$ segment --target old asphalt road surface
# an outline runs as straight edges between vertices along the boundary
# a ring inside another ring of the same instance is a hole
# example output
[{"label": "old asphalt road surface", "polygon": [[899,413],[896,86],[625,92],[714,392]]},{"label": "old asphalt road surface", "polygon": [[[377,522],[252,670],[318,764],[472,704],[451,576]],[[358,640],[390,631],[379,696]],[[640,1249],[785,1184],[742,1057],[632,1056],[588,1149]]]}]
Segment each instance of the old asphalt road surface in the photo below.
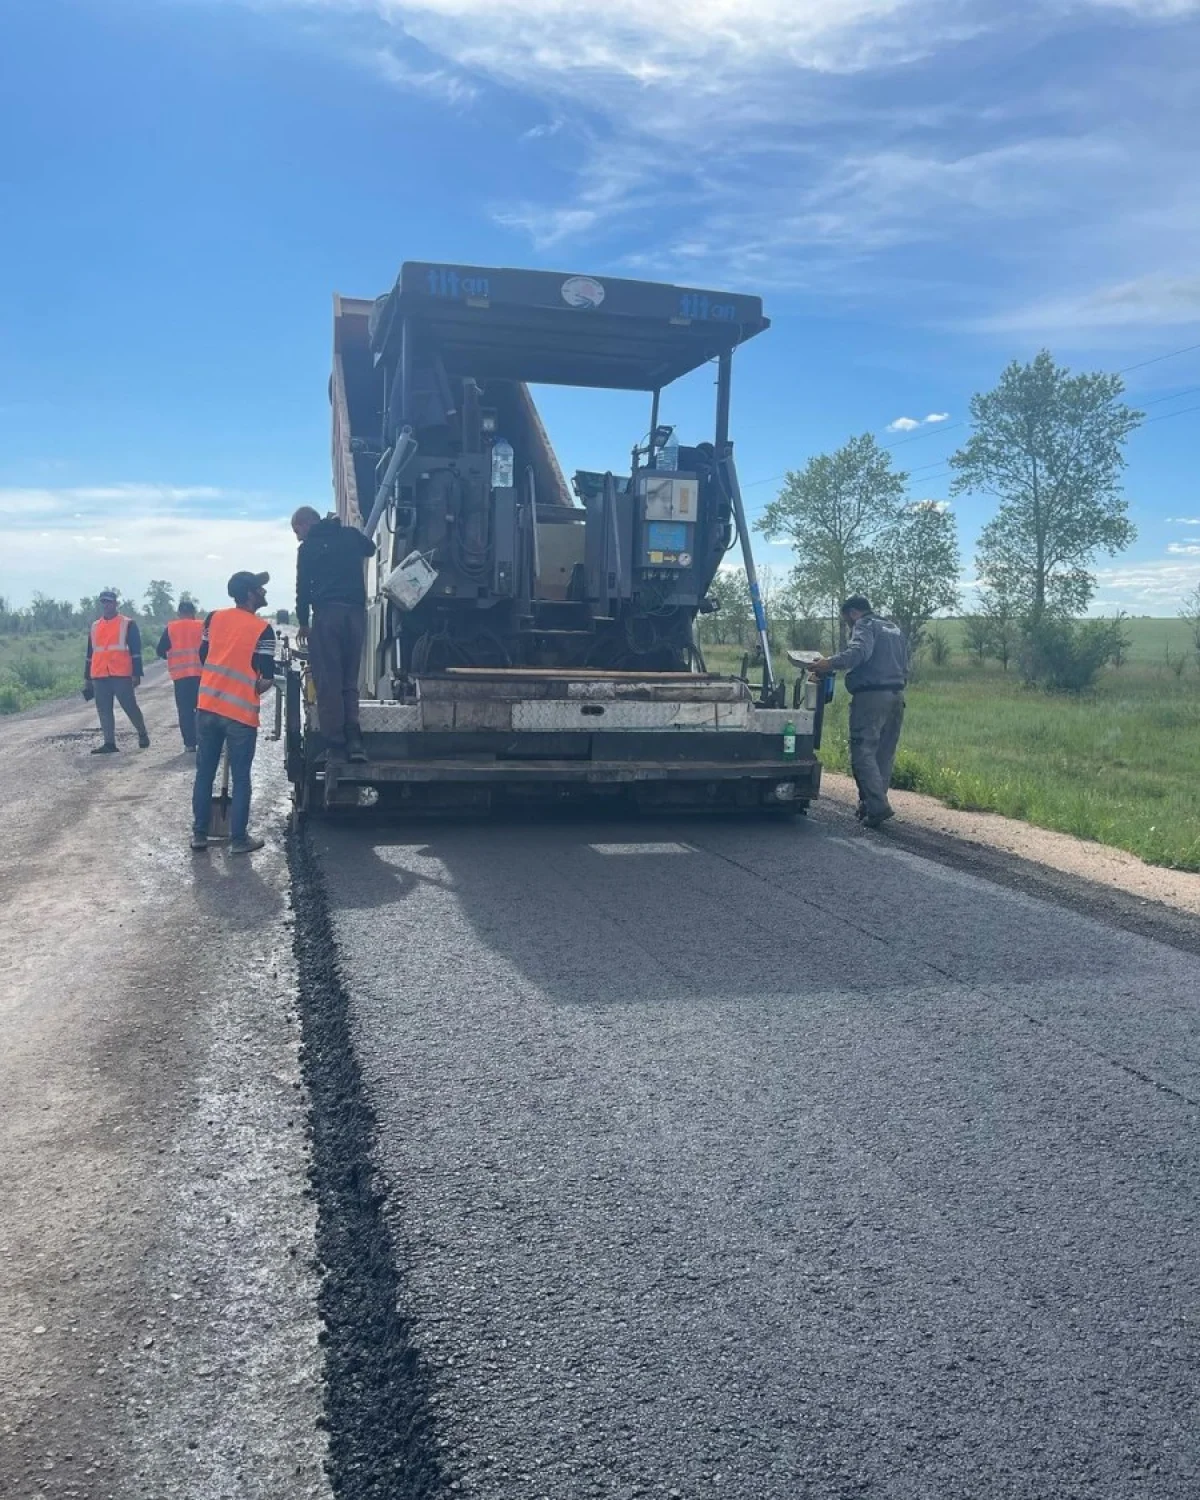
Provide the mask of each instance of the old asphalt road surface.
[{"label": "old asphalt road surface", "polygon": [[[0,721],[0,1401],[0,1495],[6,1500],[43,1496],[106,1500],[314,1500],[326,1495],[313,1201],[310,1197],[285,853],[278,832],[264,853],[240,862],[221,850],[194,858],[186,845],[193,759],[182,754],[166,675],[157,668],[140,694],[154,743],[142,753],[119,713],[119,756],[90,758],[98,736],[94,711],[78,699]],[[263,823],[280,828],[282,787],[266,756],[258,794]]]},{"label": "old asphalt road surface", "polygon": [[[827,805],[799,825],[598,823],[440,827],[314,826],[294,854],[307,1012],[324,1026],[313,1091],[351,1106],[352,1129],[325,1144],[343,1209],[359,1226],[337,1272],[356,1291],[334,1320],[331,1446],[346,1496],[458,1494],[484,1500],[681,1497],[685,1500],[1193,1500],[1200,1492],[1197,1169],[1200,1080],[1200,946],[1196,929],[1129,907],[992,862],[985,881],[958,855],[862,831]],[[376,1154],[382,1198],[349,1164]]]}]

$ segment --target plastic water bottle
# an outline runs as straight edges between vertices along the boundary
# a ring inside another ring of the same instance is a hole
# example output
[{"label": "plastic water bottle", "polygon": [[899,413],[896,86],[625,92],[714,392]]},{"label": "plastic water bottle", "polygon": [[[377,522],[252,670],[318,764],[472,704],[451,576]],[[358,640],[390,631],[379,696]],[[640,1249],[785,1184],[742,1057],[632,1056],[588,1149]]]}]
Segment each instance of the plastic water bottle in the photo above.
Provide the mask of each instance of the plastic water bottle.
[{"label": "plastic water bottle", "polygon": [[791,719],[785,722],[783,733],[783,758],[794,759],[797,751],[797,740],[795,724]]},{"label": "plastic water bottle", "polygon": [[493,489],[504,488],[512,488],[514,483],[514,451],[510,443],[501,437],[497,437],[491,447],[491,485]]}]

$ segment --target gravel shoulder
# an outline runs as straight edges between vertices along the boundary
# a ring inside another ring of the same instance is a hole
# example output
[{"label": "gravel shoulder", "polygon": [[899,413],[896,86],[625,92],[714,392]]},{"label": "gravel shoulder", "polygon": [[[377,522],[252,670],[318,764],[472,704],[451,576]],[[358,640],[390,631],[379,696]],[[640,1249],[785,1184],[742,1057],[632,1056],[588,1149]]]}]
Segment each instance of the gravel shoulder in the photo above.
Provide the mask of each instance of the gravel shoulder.
[{"label": "gravel shoulder", "polygon": [[95,713],[79,702],[52,703],[0,723],[5,795],[0,811],[0,1096],[0,1465],[0,1492],[17,1500],[39,1495],[140,1500],[185,1496],[205,1500],[316,1500],[327,1495],[312,1204],[306,1196],[308,1163],[286,870],[280,839],[284,792],[269,744],[260,757],[256,807],[273,845],[251,862],[218,851],[197,859],[186,848],[192,761],[179,746],[169,682],[156,672],[140,693],[154,745],[140,754],[126,725],[119,757],[91,759]]}]

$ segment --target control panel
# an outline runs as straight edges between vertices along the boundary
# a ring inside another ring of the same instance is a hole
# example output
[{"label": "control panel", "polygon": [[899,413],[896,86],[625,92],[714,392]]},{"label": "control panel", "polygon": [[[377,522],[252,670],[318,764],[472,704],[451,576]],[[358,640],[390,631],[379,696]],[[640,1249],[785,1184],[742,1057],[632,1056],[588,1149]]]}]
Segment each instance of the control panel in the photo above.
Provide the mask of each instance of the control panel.
[{"label": "control panel", "polygon": [[699,479],[693,476],[657,471],[646,471],[638,475],[638,495],[640,515],[640,553],[638,561],[641,568],[686,569],[692,567],[695,550],[695,536],[699,502]]}]

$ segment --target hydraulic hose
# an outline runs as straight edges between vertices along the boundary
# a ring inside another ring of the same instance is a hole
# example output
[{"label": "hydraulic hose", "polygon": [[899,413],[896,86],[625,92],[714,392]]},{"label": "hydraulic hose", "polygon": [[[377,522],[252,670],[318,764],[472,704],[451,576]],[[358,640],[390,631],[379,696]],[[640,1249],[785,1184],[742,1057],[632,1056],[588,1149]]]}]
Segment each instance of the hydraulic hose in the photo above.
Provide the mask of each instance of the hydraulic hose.
[{"label": "hydraulic hose", "polygon": [[364,528],[365,535],[372,540],[389,501],[393,485],[416,452],[418,446],[410,427],[404,426],[398,436],[382,480],[377,487],[375,501]]}]

